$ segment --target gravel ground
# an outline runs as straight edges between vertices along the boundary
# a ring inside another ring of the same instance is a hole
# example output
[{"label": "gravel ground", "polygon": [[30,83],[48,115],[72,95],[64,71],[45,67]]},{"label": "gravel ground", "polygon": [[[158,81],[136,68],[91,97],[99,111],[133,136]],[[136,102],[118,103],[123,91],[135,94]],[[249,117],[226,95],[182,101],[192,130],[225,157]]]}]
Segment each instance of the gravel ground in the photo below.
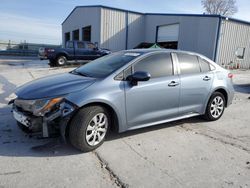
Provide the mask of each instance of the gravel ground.
[{"label": "gravel ground", "polygon": [[111,134],[100,148],[93,152],[81,153],[67,144],[61,143],[58,138],[40,139],[35,135],[27,135],[19,130],[7,104],[11,94],[17,87],[27,82],[46,75],[70,71],[75,67],[59,68],[49,68],[46,61],[42,61],[30,58],[27,59],[0,57],[0,188],[7,187],[137,187],[245,187],[250,187],[250,71],[241,70],[233,71],[236,94],[233,103],[225,112],[222,118],[215,122],[207,122],[199,118],[193,118],[119,134]]}]

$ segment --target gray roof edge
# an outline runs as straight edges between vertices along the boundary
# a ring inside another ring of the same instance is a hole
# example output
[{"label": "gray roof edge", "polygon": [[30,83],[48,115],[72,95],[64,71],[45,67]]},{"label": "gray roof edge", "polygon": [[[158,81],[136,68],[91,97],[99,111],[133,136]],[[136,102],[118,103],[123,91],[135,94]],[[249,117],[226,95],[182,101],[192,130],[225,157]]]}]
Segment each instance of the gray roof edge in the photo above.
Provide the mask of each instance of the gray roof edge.
[{"label": "gray roof edge", "polygon": [[209,14],[190,14],[166,13],[145,13],[134,11],[132,11],[124,9],[112,7],[101,5],[86,5],[82,6],[76,6],[70,13],[62,23],[62,26],[66,21],[77,8],[103,8],[120,11],[132,13],[144,15],[148,15],[169,16],[182,16],[199,17],[212,17],[221,18],[226,20],[227,19],[231,21],[232,21],[245,24],[250,25],[250,22],[238,19],[228,17],[219,15]]}]

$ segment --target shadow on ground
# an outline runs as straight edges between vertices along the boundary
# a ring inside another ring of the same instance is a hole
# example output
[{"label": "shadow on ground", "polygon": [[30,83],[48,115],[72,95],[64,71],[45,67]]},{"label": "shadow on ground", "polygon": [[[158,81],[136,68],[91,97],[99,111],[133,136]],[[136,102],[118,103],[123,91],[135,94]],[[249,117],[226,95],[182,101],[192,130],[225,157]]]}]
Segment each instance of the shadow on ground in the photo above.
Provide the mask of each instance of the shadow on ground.
[{"label": "shadow on ground", "polygon": [[[53,157],[75,155],[82,154],[81,152],[73,148],[71,145],[64,142],[58,137],[46,139],[41,139],[39,134],[27,134],[23,132],[17,127],[16,123],[11,114],[1,118],[0,124],[0,156],[8,156],[23,157],[27,156],[32,157]],[[188,122],[191,123],[200,123],[204,121],[200,118],[192,118],[190,119],[182,120],[166,124],[162,124],[150,127],[139,129],[118,134],[118,133],[111,132],[107,137],[106,142],[113,141],[136,135],[141,134],[152,131],[169,128],[169,127],[178,126]]]},{"label": "shadow on ground", "polygon": [[236,92],[248,94],[250,94],[250,84],[234,84],[234,88]]}]

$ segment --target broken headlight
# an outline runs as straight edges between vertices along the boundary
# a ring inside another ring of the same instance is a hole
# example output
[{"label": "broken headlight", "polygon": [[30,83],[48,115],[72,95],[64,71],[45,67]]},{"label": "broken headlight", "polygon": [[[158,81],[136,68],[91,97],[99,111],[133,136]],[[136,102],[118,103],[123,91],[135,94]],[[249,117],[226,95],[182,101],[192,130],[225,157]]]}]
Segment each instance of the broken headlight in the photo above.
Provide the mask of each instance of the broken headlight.
[{"label": "broken headlight", "polygon": [[15,105],[21,108],[25,111],[31,112],[36,116],[43,116],[52,109],[55,105],[60,104],[60,102],[65,98],[61,97],[56,97],[58,98],[41,99],[31,100],[24,100],[18,99],[14,101]]}]

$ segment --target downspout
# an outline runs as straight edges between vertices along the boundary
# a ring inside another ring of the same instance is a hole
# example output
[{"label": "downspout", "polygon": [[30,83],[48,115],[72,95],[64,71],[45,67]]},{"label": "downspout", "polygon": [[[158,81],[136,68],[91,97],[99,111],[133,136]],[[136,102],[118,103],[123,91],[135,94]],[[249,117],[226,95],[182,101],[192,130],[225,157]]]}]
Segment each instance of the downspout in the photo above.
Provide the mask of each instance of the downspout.
[{"label": "downspout", "polygon": [[157,25],[156,29],[155,42],[157,45],[158,35],[159,25],[158,27]]},{"label": "downspout", "polygon": [[219,16],[219,20],[218,24],[217,33],[216,42],[214,55],[213,59],[217,64],[216,60],[217,62],[218,56],[218,52],[219,48],[218,50],[220,41],[221,28],[222,20],[222,16]]},{"label": "downspout", "polygon": [[127,51],[128,47],[128,10],[126,13],[126,19],[125,17],[126,21],[126,38],[125,41],[126,39],[125,44],[125,48]]}]

